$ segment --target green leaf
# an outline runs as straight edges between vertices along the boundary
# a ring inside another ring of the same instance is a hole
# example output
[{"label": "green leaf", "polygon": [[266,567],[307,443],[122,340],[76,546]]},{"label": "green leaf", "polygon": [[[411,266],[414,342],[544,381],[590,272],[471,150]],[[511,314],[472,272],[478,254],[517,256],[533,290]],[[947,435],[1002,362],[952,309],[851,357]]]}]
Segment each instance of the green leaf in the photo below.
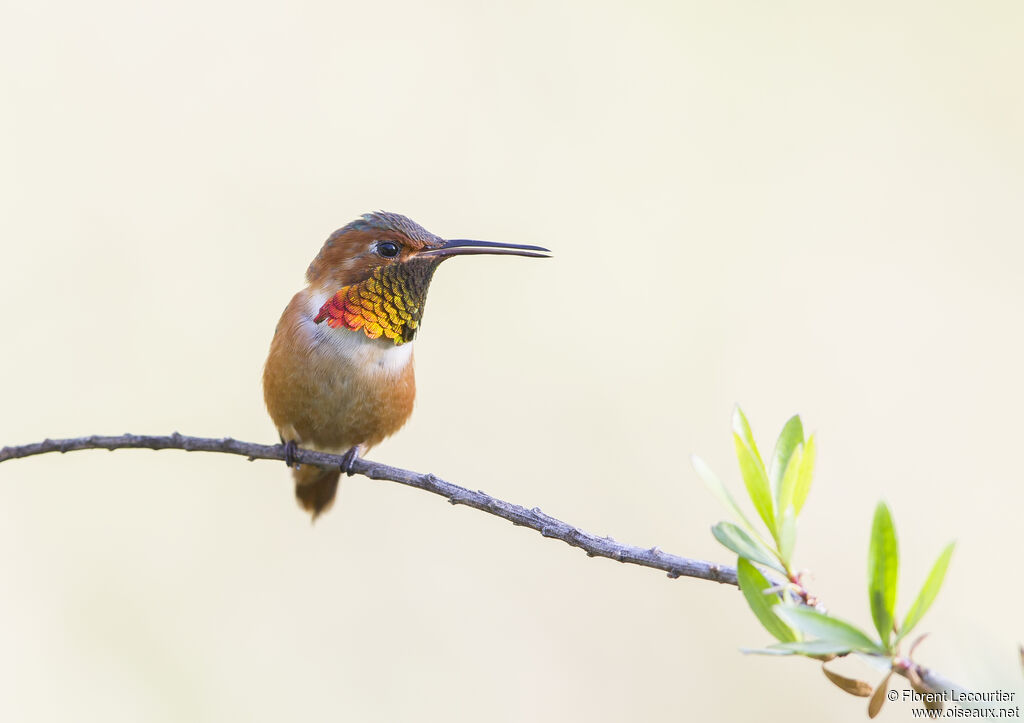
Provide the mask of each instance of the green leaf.
[{"label": "green leaf", "polygon": [[777,537],[777,531],[769,482],[763,467],[754,450],[750,448],[738,434],[734,433],[734,443],[741,472],[748,494],[756,510],[773,537]]},{"label": "green leaf", "polygon": [[892,657],[884,653],[858,653],[857,656],[862,662],[874,670],[875,672],[883,674],[892,670]]},{"label": "green leaf", "polygon": [[743,529],[732,523],[723,521],[712,526],[712,533],[719,542],[738,555],[776,570],[783,574],[787,573],[780,563],[773,553],[762,543],[751,537]]},{"label": "green leaf", "polygon": [[955,547],[955,543],[949,543],[935,562],[931,571],[906,616],[899,636],[901,639],[913,629],[925,614],[935,599],[941,587],[953,552]]},{"label": "green leaf", "polygon": [[794,651],[788,650],[778,649],[774,647],[768,648],[756,649],[746,648],[739,648],[740,652],[744,654],[770,655],[775,656],[786,656],[795,655]]},{"label": "green leaf", "polygon": [[804,446],[798,476],[794,488],[792,500],[795,514],[798,516],[805,502],[811,487],[816,456],[815,438],[812,433]]},{"label": "green leaf", "polygon": [[753,437],[749,423],[741,408],[737,405],[734,412],[732,425],[734,433],[741,438],[753,454],[763,473],[764,471],[764,464]]},{"label": "green leaf", "polygon": [[691,455],[691,462],[697,474],[705,485],[719,500],[725,506],[730,509],[743,524],[752,532],[757,533],[753,525],[743,512],[722,482],[718,478],[707,464],[697,455]]},{"label": "green leaf", "polygon": [[879,502],[876,508],[872,527],[868,560],[868,589],[872,618],[883,647],[888,648],[892,636],[897,592],[899,555],[896,533],[889,508],[884,502]]},{"label": "green leaf", "polygon": [[770,649],[785,651],[808,655],[839,655],[851,652],[852,648],[847,643],[823,640],[814,640],[812,641],[802,641],[773,644]]},{"label": "green leaf", "polygon": [[781,521],[779,528],[779,555],[784,565],[790,568],[796,537],[796,521],[791,507],[786,512]]},{"label": "green leaf", "polygon": [[804,434],[802,424],[799,415],[794,415],[785,424],[777,440],[770,463],[768,476],[773,489],[778,493],[782,479],[790,458],[796,448],[804,443]]},{"label": "green leaf", "polygon": [[782,603],[777,594],[764,592],[772,586],[769,580],[747,558],[740,556],[737,563],[737,575],[740,588],[752,611],[768,632],[778,640],[784,642],[796,641],[799,635],[771,610],[775,606]]},{"label": "green leaf", "polygon": [[780,526],[787,512],[792,509],[793,496],[800,470],[803,456],[803,445],[799,444],[792,451],[776,492],[776,510],[777,522]]},{"label": "green leaf", "polygon": [[795,627],[805,633],[837,645],[844,644],[852,651],[875,653],[885,653],[878,644],[857,628],[849,623],[833,617],[812,608],[802,607],[776,606],[773,611]]}]

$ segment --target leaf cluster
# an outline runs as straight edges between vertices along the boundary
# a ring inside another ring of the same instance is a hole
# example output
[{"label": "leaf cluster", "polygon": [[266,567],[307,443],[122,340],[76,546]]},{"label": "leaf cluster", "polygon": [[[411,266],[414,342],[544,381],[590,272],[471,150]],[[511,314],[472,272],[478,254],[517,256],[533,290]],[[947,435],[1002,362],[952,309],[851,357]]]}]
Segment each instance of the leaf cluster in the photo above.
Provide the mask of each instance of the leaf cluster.
[{"label": "leaf cluster", "polygon": [[801,655],[826,661],[852,652],[887,662],[890,673],[873,692],[869,684],[846,678],[826,669],[826,676],[839,687],[855,695],[872,696],[868,712],[873,716],[881,709],[893,663],[898,656],[900,643],[916,627],[940,591],[955,545],[950,542],[939,556],[900,625],[896,615],[899,563],[899,546],[891,511],[884,501],[877,504],[872,524],[868,556],[867,590],[874,631],[868,632],[825,611],[805,589],[793,563],[798,519],[811,489],[816,453],[815,436],[805,437],[800,416],[791,417],[780,432],[768,464],[764,463],[744,413],[737,407],[733,416],[732,431],[739,469],[748,497],[764,528],[755,525],[706,463],[695,455],[692,462],[699,477],[733,514],[736,521],[720,521],[711,528],[715,539],[737,555],[738,582],[750,609],[768,633],[778,641],[765,648],[745,651],[773,655]]}]

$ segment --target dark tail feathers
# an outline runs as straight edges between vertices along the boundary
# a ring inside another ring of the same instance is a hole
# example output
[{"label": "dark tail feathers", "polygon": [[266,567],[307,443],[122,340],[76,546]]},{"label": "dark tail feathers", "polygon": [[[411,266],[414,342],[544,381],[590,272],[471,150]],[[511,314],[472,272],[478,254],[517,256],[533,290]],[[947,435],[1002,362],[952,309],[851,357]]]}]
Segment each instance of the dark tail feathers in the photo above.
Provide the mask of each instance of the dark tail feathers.
[{"label": "dark tail feathers", "polygon": [[331,507],[334,501],[341,473],[338,468],[326,469],[310,465],[303,465],[293,471],[296,498],[303,509],[311,513],[313,520]]}]

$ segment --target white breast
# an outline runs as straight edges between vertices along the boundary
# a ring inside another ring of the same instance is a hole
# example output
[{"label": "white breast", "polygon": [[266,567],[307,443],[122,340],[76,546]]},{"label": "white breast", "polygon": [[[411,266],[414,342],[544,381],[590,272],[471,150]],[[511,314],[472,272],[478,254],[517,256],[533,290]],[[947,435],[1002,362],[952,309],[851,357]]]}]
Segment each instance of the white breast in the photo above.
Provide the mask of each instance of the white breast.
[{"label": "white breast", "polygon": [[338,290],[309,289],[306,310],[301,322],[302,332],[310,337],[311,347],[315,352],[342,359],[369,373],[377,372],[391,377],[403,371],[412,359],[412,341],[397,345],[385,338],[371,339],[364,332],[341,328],[331,328],[326,321],[316,324],[313,321],[323,305]]}]

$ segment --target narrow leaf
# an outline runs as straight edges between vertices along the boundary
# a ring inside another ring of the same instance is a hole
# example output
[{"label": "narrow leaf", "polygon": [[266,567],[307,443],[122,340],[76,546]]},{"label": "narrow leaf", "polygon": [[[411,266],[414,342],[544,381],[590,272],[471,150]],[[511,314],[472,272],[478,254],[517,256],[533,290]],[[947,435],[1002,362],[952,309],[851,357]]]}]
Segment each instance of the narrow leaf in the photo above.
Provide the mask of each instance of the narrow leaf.
[{"label": "narrow leaf", "polygon": [[734,433],[734,443],[741,472],[748,494],[756,510],[773,537],[777,537],[777,531],[769,482],[762,465],[754,452],[738,434]]},{"label": "narrow leaf", "polygon": [[734,412],[733,419],[733,432],[743,440],[743,441],[752,452],[758,464],[761,468],[762,472],[764,471],[764,464],[753,437],[749,423],[741,408],[737,405]]},{"label": "narrow leaf", "polygon": [[813,474],[816,456],[815,438],[812,433],[804,446],[798,476],[794,488],[792,502],[796,515],[799,515],[809,493],[813,479]]},{"label": "narrow leaf", "polygon": [[886,693],[888,689],[888,684],[892,674],[890,672],[882,681],[875,690],[869,702],[868,711],[869,718],[875,718],[881,710],[886,698]]},{"label": "narrow leaf", "polygon": [[777,643],[772,645],[770,649],[777,649],[810,656],[833,655],[841,655],[851,652],[852,648],[847,644],[841,642],[825,640],[813,640],[811,641],[800,641],[788,643]]},{"label": "narrow leaf", "polygon": [[774,606],[782,604],[777,594],[764,592],[772,586],[769,580],[746,558],[741,556],[737,563],[737,575],[740,588],[752,611],[768,632],[778,640],[784,642],[796,641],[798,637],[794,630],[771,611]]},{"label": "narrow leaf", "polygon": [[792,557],[796,538],[796,522],[791,507],[781,520],[779,528],[779,555],[784,565],[791,568]]},{"label": "narrow leaf", "polygon": [[795,627],[805,633],[830,642],[845,644],[849,650],[873,653],[880,653],[884,652],[875,641],[871,640],[867,635],[851,624],[809,607],[799,607],[777,606],[773,611]]},{"label": "narrow leaf", "polygon": [[780,649],[774,648],[764,648],[760,649],[742,648],[739,649],[741,653],[746,654],[771,655],[776,656],[784,656],[795,655],[794,651]]},{"label": "narrow leaf", "polygon": [[892,657],[885,654],[873,653],[858,653],[857,658],[877,672],[884,674],[892,671]]},{"label": "narrow leaf", "polygon": [[736,516],[751,532],[755,532],[755,528],[731,495],[728,490],[711,469],[698,455],[692,455],[691,460],[693,467],[704,484],[719,500],[725,506],[733,512]]},{"label": "narrow leaf", "polygon": [[730,522],[723,521],[714,525],[711,529],[714,536],[719,542],[739,556],[767,566],[780,572],[786,574],[785,570],[771,551],[764,545],[750,536],[742,529]]},{"label": "narrow leaf", "polygon": [[955,543],[949,543],[935,562],[917,597],[911,606],[905,618],[899,638],[905,637],[920,621],[932,604],[941,588],[952,555],[955,547]]},{"label": "narrow leaf", "polygon": [[773,490],[778,491],[790,458],[796,448],[804,443],[804,434],[802,424],[799,415],[794,415],[785,424],[776,442],[769,468],[769,477]]},{"label": "narrow leaf", "polygon": [[799,444],[793,450],[783,474],[776,493],[776,511],[777,521],[780,526],[785,515],[793,506],[793,497],[799,475],[803,453],[803,445]]},{"label": "narrow leaf", "polygon": [[896,534],[889,508],[884,502],[879,502],[876,508],[872,528],[868,559],[868,589],[872,618],[883,647],[888,649],[893,630],[898,579],[898,547]]},{"label": "narrow leaf", "polygon": [[827,668],[823,662],[822,667],[823,672],[827,678],[837,686],[846,692],[859,697],[869,697],[872,693],[872,686],[867,682],[843,676]]}]

